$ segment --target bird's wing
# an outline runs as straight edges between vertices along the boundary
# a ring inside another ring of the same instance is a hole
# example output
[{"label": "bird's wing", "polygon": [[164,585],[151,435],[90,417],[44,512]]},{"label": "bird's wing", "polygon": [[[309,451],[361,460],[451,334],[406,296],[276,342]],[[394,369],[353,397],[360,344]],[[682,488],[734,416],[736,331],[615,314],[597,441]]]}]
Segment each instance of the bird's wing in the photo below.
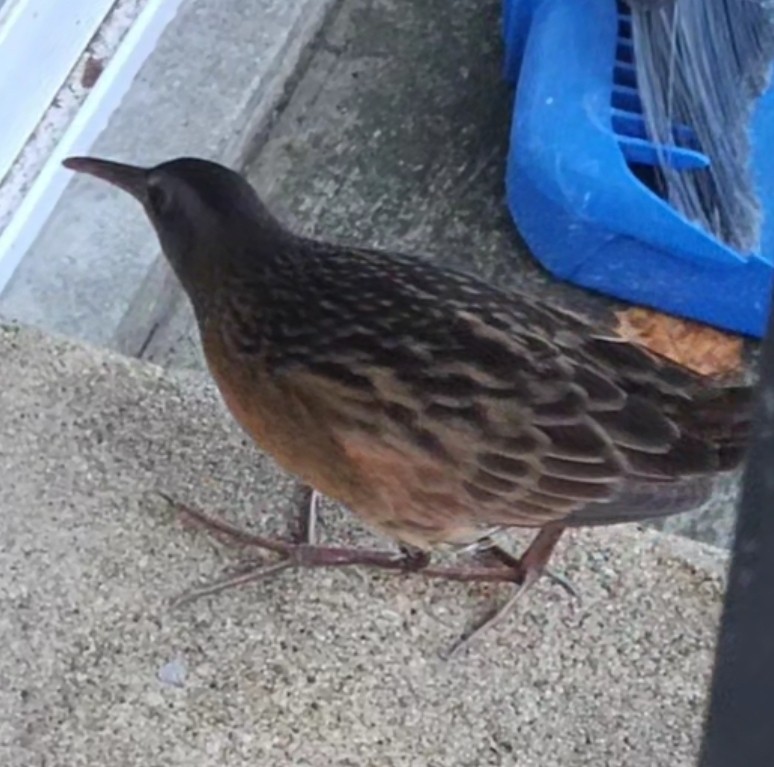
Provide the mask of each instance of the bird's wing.
[{"label": "bird's wing", "polygon": [[[357,445],[357,455],[380,454],[383,467],[386,450],[398,461],[413,462],[442,490],[435,497],[457,498],[485,523],[539,525],[565,517],[574,524],[620,521],[682,510],[697,496],[697,484],[691,480],[682,492],[675,486],[733,464],[746,426],[735,415],[744,411],[750,395],[746,390],[706,391],[691,373],[611,335],[600,335],[576,317],[540,305],[524,296],[509,296],[464,275],[441,274],[413,262],[391,263],[355,284],[338,284],[338,297],[331,290],[319,300],[334,313],[327,332],[324,313],[320,315],[313,342],[305,339],[293,365],[292,343],[283,345],[284,366],[303,366],[304,391],[326,401],[326,410],[338,414],[340,440]],[[357,263],[349,259],[348,268],[357,272]]]}]

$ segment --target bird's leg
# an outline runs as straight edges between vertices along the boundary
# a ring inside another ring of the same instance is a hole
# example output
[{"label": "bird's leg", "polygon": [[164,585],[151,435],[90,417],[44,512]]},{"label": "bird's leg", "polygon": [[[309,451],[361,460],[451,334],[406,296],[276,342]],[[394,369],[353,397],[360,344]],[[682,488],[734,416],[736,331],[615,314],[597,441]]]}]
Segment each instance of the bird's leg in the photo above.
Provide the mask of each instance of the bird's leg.
[{"label": "bird's leg", "polygon": [[[514,581],[518,584],[513,593],[504,604],[491,611],[479,622],[456,641],[446,654],[447,659],[460,652],[485,630],[493,627],[503,620],[546,570],[546,566],[565,528],[557,523],[543,527],[522,556],[518,560],[499,547],[491,549],[492,555],[501,561],[508,563],[515,574]],[[577,598],[577,593],[570,583],[559,577],[553,578]]]},{"label": "bird's leg", "polygon": [[302,494],[301,509],[298,518],[298,522],[297,541],[311,545],[316,544],[318,539],[317,532],[318,512],[320,497],[319,492],[309,486],[304,485],[301,490]]},{"label": "bird's leg", "polygon": [[[237,572],[189,591],[174,602],[176,606],[241,585],[271,577],[287,569],[304,568],[363,566],[407,573],[414,572],[423,576],[461,582],[506,582],[520,584],[517,592],[495,617],[499,621],[501,612],[507,612],[517,600],[518,596],[529,588],[541,573],[562,530],[547,544],[552,528],[544,528],[520,560],[498,547],[490,546],[491,555],[499,564],[484,566],[462,565],[432,566],[430,553],[414,547],[402,545],[399,553],[381,550],[325,546],[316,544],[316,528],[318,493],[307,488],[300,518],[301,540],[282,540],[244,531],[216,517],[211,517],[198,510],[167,500],[174,505],[185,520],[207,530],[216,537],[232,545],[256,548],[280,555],[279,561],[272,563],[249,561],[238,568]],[[576,593],[567,582],[557,578],[572,594]],[[493,623],[490,616],[479,627]],[[462,639],[465,644],[472,638],[472,634]]]},{"label": "bird's leg", "polygon": [[325,546],[314,544],[317,494],[312,493],[304,507],[301,527],[306,531],[303,542],[282,540],[244,531],[219,518],[207,514],[165,498],[186,522],[205,529],[219,540],[233,546],[252,547],[280,555],[279,561],[269,564],[254,561],[246,562],[233,574],[191,590],[173,602],[175,607],[205,596],[215,594],[233,587],[270,577],[290,568],[363,566],[402,572],[416,572],[424,576],[462,582],[518,582],[518,575],[510,565],[481,567],[469,566],[452,566],[434,567],[430,565],[430,555],[422,550],[404,546],[399,553],[380,550]]},{"label": "bird's leg", "polygon": [[405,544],[399,546],[400,555],[403,565],[403,569],[407,572],[415,572],[420,573],[430,566],[431,556],[428,552],[416,547]]},{"label": "bird's leg", "polygon": [[[284,551],[284,543],[277,542],[278,547],[271,545],[270,539],[263,539],[264,545],[258,543],[255,535],[227,523],[220,519],[210,516],[179,503],[165,494],[160,495],[176,510],[183,523],[207,530],[214,537],[225,545],[235,547],[246,546],[263,548],[276,552]],[[309,486],[303,484],[300,488],[299,512],[292,526],[293,530],[292,539],[297,542],[313,545],[317,542],[317,529],[320,494]]]},{"label": "bird's leg", "polygon": [[[522,561],[489,539],[485,539],[481,544],[481,550],[484,555],[496,561],[509,566],[518,572],[522,571]],[[560,587],[572,598],[578,601],[582,601],[580,594],[572,582],[562,574],[543,566],[542,575]],[[538,537],[536,537],[532,545],[538,542]]]},{"label": "bird's leg", "polygon": [[[177,509],[179,515],[187,522],[206,529],[215,537],[226,545],[255,547],[281,554],[285,554],[288,544],[244,531],[220,519],[206,515],[199,511],[180,504],[165,496],[166,500]],[[258,579],[267,578],[279,573],[293,565],[286,557],[273,564],[252,561],[243,563],[235,573],[215,580],[200,587],[188,591],[172,602],[175,608],[204,596],[217,593]],[[301,491],[300,511],[295,523],[295,542],[313,546],[317,540],[318,507],[320,496],[318,492],[309,486],[303,485]]]}]

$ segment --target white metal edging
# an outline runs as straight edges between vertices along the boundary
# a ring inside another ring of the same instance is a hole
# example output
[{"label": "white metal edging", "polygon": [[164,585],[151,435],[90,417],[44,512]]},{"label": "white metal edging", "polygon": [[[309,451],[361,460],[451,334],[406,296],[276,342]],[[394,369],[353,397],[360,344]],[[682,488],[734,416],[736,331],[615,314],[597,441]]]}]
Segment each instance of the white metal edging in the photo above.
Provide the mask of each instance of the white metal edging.
[{"label": "white metal edging", "polygon": [[0,180],[5,176],[85,49],[112,7],[114,0],[11,0],[11,5],[0,27],[0,50],[2,57],[0,73]]},{"label": "white metal edging", "polygon": [[4,289],[23,256],[32,244],[50,215],[72,175],[61,167],[61,161],[69,155],[86,153],[106,126],[111,115],[119,105],[145,60],[154,49],[167,24],[173,19],[183,0],[148,0],[70,124],[0,236],[0,292]]}]

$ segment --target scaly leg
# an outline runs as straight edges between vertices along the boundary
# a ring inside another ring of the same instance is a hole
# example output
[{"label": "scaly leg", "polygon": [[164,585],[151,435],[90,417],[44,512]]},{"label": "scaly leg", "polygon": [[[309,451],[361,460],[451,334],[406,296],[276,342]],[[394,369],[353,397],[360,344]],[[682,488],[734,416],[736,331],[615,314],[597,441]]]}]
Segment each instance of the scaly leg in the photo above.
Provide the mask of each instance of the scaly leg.
[{"label": "scaly leg", "polygon": [[284,541],[246,532],[214,517],[210,517],[197,510],[174,503],[182,517],[207,530],[220,539],[226,539],[233,545],[253,547],[280,555],[280,560],[274,563],[255,562],[247,563],[234,574],[193,589],[172,603],[177,606],[241,585],[271,577],[287,569],[303,568],[364,566],[462,582],[508,582],[517,584],[516,590],[506,603],[492,612],[454,643],[447,655],[448,659],[466,647],[483,631],[500,623],[542,574],[546,574],[575,598],[579,598],[577,591],[565,578],[546,570],[546,565],[565,527],[550,524],[541,530],[520,559],[489,541],[485,541],[486,553],[500,565],[480,566],[431,566],[431,557],[426,551],[401,545],[400,553],[379,550],[324,546],[316,544],[316,530],[318,493],[308,489],[300,518],[301,541]]},{"label": "scaly leg", "polygon": [[[501,563],[509,566],[520,572],[522,567],[521,560],[510,553],[489,539],[484,539],[481,543],[480,548],[484,554],[488,555],[493,559]],[[571,581],[563,575],[551,569],[544,567],[542,571],[542,575],[560,587],[572,598],[578,602],[582,601],[580,593]],[[537,536],[532,544],[537,543]]]},{"label": "scaly leg", "polygon": [[185,521],[207,530],[215,537],[231,545],[252,547],[278,554],[281,558],[275,563],[256,562],[247,563],[235,573],[190,591],[178,598],[173,604],[179,606],[204,596],[215,594],[227,589],[273,576],[289,568],[364,566],[403,572],[416,572],[424,576],[464,582],[519,582],[520,573],[509,564],[494,567],[454,566],[432,567],[429,553],[403,546],[400,553],[388,551],[317,545],[314,541],[316,510],[316,494],[312,493],[304,509],[301,525],[305,538],[302,542],[277,539],[246,532],[222,520],[168,499]]},{"label": "scaly leg", "polygon": [[[493,555],[502,561],[509,563],[512,569],[518,576],[514,579],[517,585],[513,593],[505,603],[491,611],[480,621],[455,642],[446,654],[448,660],[466,647],[485,630],[492,628],[501,622],[506,617],[546,570],[546,566],[565,528],[557,524],[551,524],[541,529],[528,548],[520,558],[516,559],[498,546],[491,549]],[[573,596],[578,597],[577,593],[570,583],[560,576],[553,576],[553,580],[557,582]]]}]

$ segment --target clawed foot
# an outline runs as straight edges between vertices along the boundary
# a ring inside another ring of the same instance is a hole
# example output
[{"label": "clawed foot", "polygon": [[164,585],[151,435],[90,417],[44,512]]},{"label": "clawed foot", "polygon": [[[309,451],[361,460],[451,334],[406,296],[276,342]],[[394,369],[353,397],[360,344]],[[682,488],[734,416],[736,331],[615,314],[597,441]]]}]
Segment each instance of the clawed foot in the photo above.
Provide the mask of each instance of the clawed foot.
[{"label": "clawed foot", "polygon": [[262,560],[245,562],[233,573],[188,591],[173,601],[173,607],[178,607],[205,596],[212,595],[231,588],[271,577],[291,568],[314,567],[329,567],[364,564],[393,569],[414,569],[414,557],[410,554],[397,554],[390,552],[366,551],[317,545],[317,515],[319,494],[315,491],[305,487],[305,497],[298,523],[298,533],[294,540],[275,539],[244,531],[218,518],[209,516],[200,511],[167,499],[176,509],[180,518],[184,523],[206,530],[225,545],[254,548],[279,555],[279,561],[268,563]]},{"label": "clawed foot", "polygon": [[547,564],[565,528],[558,525],[549,525],[540,531],[523,555],[517,559],[503,549],[489,542],[485,542],[485,553],[496,560],[510,565],[518,576],[515,580],[516,586],[511,596],[502,605],[493,607],[486,615],[455,641],[443,656],[447,660],[457,655],[485,631],[494,628],[511,612],[543,574],[566,591],[574,600],[581,601],[580,594],[571,582],[563,576],[547,569]]},{"label": "clawed foot", "polygon": [[[489,540],[482,541],[480,548],[483,554],[489,558],[507,565],[524,574],[526,581],[526,574],[525,570],[527,561],[535,558],[536,552],[540,552],[539,574],[546,578],[564,590],[570,598],[578,602],[582,601],[581,595],[573,583],[565,576],[545,566],[552,553],[558,539],[548,549],[545,538],[541,540],[539,534],[533,542],[530,547],[520,559],[515,557],[504,549]],[[532,548],[532,554],[528,559],[527,555]]]},{"label": "clawed foot", "polygon": [[490,561],[488,565],[433,566],[428,552],[402,546],[399,553],[381,550],[326,546],[317,544],[317,492],[309,491],[300,516],[299,533],[295,540],[282,540],[244,531],[220,519],[208,515],[167,498],[184,522],[202,528],[227,545],[254,548],[277,555],[277,561],[267,562],[263,559],[244,562],[235,572],[189,591],[174,600],[173,606],[178,607],[205,596],[216,594],[227,589],[272,577],[286,570],[301,568],[364,566],[462,582],[504,582],[516,585],[515,591],[505,604],[493,610],[455,642],[445,657],[450,658],[466,647],[485,630],[495,626],[511,611],[521,598],[543,574],[565,589],[574,599],[581,599],[573,585],[563,577],[546,569],[546,564],[564,528],[548,526],[540,531],[523,556],[518,559],[491,542],[485,542],[483,553]]},{"label": "clawed foot", "polygon": [[400,552],[342,547],[323,546],[316,543],[317,493],[311,492],[304,506],[300,527],[304,539],[287,541],[246,532],[220,519],[167,499],[176,509],[180,518],[187,524],[204,529],[226,545],[253,548],[279,555],[279,561],[268,563],[262,560],[244,562],[236,572],[189,591],[174,601],[174,607],[189,603],[201,597],[218,593],[227,589],[271,577],[287,569],[304,568],[361,566],[404,572],[417,572],[426,576],[462,581],[513,581],[514,573],[510,567],[430,567],[430,554],[416,549],[402,548]]},{"label": "clawed foot", "polygon": [[214,594],[235,586],[263,579],[291,568],[341,567],[360,566],[410,573],[415,572],[424,576],[464,582],[514,582],[518,576],[510,565],[487,567],[463,566],[431,566],[429,553],[405,548],[398,553],[381,550],[325,546],[310,542],[292,542],[266,537],[241,530],[220,519],[206,515],[199,511],[176,503],[177,512],[185,522],[207,530],[221,541],[229,545],[256,548],[279,555],[279,561],[269,564],[262,562],[247,562],[233,574],[188,592],[174,603],[178,606],[203,596]]}]

